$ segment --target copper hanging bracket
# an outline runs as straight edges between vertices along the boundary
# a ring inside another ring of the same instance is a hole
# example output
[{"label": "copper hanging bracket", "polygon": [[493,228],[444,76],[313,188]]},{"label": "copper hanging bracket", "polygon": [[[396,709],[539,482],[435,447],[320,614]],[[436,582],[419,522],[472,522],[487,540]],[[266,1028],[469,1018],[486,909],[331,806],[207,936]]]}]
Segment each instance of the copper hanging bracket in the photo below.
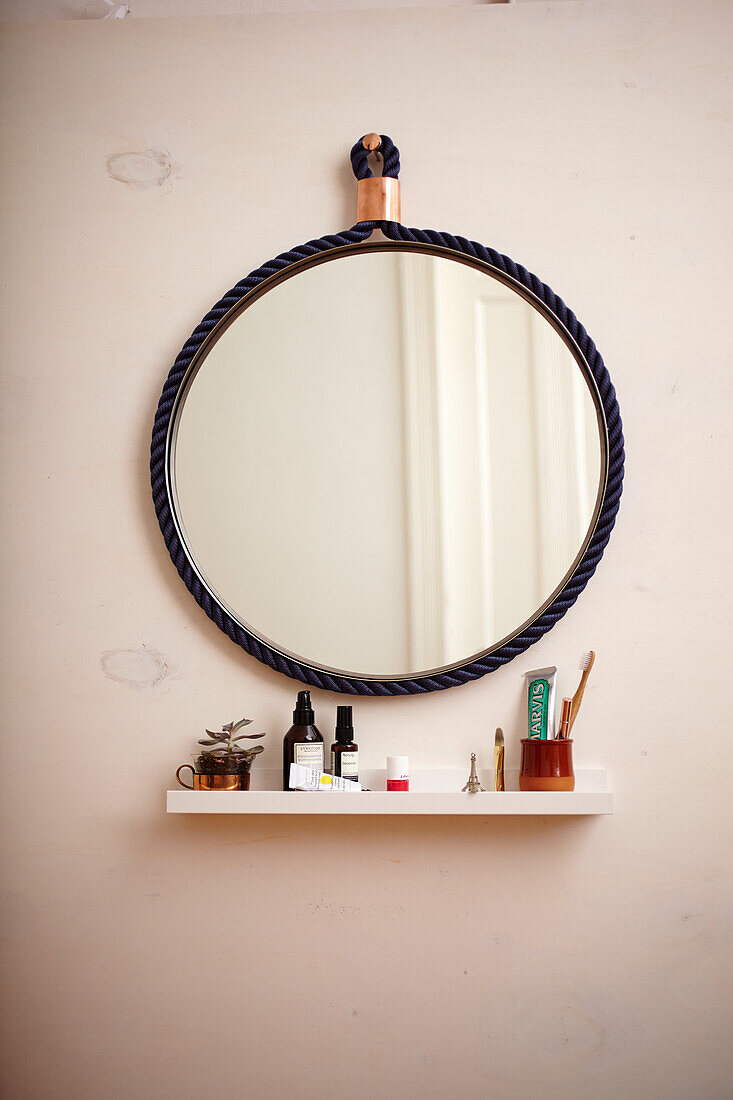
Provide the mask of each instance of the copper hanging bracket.
[{"label": "copper hanging bracket", "polygon": [[[398,179],[387,176],[363,178],[357,181],[357,223],[367,221],[377,221],[401,222],[401,214],[400,183]],[[377,152],[381,144],[381,137],[374,132],[364,136],[362,143],[368,152]]]}]

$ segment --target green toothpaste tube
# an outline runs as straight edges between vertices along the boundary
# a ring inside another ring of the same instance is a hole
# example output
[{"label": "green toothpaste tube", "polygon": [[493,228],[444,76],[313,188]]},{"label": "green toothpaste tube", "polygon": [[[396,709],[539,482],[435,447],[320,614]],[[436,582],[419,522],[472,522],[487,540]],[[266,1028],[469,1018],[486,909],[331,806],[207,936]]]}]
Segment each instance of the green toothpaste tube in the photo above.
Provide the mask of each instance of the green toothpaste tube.
[{"label": "green toothpaste tube", "polygon": [[525,678],[527,686],[527,709],[528,731],[527,735],[529,739],[550,739],[555,737],[555,711],[556,667],[543,668],[525,673]]}]

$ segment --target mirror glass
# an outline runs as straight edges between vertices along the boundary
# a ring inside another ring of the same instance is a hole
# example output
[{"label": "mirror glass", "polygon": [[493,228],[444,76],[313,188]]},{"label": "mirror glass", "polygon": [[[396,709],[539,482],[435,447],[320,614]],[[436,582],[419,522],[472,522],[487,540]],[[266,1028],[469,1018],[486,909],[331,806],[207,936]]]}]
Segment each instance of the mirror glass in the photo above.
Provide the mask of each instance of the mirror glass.
[{"label": "mirror glass", "polygon": [[594,383],[572,341],[528,293],[481,264],[441,249],[372,244],[321,256],[270,280],[237,307],[201,348],[180,391],[169,436],[168,475],[180,537],[199,575],[229,614],[274,648],[310,665],[359,678],[401,679],[454,667],[496,648],[537,617],[571,575],[593,531],[606,477],[606,428]]}]

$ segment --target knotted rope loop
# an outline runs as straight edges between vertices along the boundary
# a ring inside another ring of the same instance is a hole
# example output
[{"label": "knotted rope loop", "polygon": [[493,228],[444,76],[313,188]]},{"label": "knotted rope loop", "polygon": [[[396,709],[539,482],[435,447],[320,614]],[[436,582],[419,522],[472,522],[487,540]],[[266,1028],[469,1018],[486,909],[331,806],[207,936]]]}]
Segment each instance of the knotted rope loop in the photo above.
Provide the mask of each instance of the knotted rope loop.
[{"label": "knotted rope loop", "polygon": [[400,166],[399,151],[392,140],[388,135],[379,135],[379,145],[373,149],[373,143],[369,141],[369,148],[365,144],[372,135],[364,135],[353,147],[350,154],[353,172],[357,180],[372,178],[373,173],[368,163],[369,151],[376,151],[382,159],[382,176],[387,176],[395,179],[399,177]]}]

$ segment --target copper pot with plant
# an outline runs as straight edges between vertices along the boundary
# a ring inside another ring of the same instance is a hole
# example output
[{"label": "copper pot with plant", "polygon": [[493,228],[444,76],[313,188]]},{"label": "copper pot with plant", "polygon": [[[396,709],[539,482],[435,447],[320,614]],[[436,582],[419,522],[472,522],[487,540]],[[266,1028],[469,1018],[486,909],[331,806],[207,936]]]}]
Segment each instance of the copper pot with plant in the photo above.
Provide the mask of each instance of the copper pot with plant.
[{"label": "copper pot with plant", "polygon": [[[184,764],[177,769],[176,777],[181,786],[194,790],[249,790],[251,765],[255,756],[264,751],[264,746],[243,747],[239,742],[264,738],[265,733],[237,735],[239,730],[251,724],[253,720],[245,718],[223,725],[221,734],[206,730],[207,738],[198,740],[198,744],[208,748],[194,756],[194,765]],[[192,771],[192,785],[183,782],[179,773],[187,767]]]}]

